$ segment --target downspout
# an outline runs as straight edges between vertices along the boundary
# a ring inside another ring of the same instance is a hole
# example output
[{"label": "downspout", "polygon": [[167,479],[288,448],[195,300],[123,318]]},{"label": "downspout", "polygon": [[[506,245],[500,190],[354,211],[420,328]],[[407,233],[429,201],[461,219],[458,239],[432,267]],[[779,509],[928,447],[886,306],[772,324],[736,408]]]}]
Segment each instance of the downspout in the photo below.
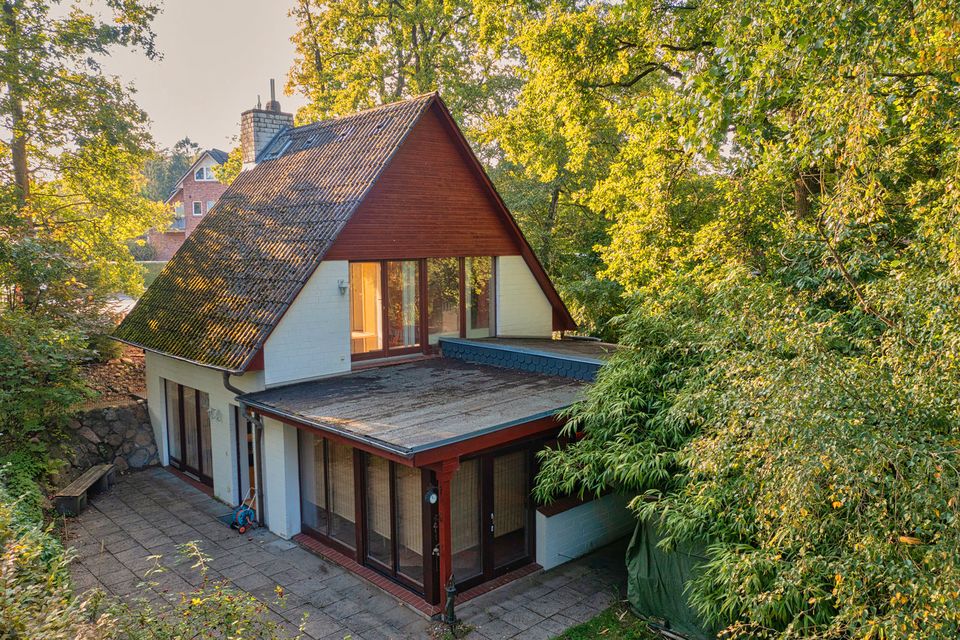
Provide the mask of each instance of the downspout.
[{"label": "downspout", "polygon": [[[254,436],[255,458],[258,468],[262,458],[258,450],[262,441],[262,435],[264,427],[262,420],[259,415],[249,412],[248,407],[239,397],[245,392],[232,384],[230,380],[231,373],[223,370],[222,375],[223,387],[235,395],[239,404],[241,418],[251,422],[254,426]],[[255,472],[257,484],[257,511],[261,526],[265,525],[266,510],[263,498],[262,473],[262,469],[257,468]]]}]

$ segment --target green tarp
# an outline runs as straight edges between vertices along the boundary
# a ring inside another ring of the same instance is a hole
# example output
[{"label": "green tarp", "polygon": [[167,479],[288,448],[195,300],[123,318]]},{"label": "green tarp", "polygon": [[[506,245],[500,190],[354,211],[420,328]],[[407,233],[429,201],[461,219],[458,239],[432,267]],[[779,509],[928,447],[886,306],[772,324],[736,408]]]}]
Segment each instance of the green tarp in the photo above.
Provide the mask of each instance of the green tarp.
[{"label": "green tarp", "polygon": [[637,613],[655,624],[691,640],[707,640],[715,637],[719,629],[713,629],[702,623],[696,612],[688,603],[687,583],[696,575],[697,567],[707,560],[703,549],[690,545],[680,545],[677,550],[668,553],[656,548],[660,539],[652,522],[639,521],[627,550],[628,600]]}]

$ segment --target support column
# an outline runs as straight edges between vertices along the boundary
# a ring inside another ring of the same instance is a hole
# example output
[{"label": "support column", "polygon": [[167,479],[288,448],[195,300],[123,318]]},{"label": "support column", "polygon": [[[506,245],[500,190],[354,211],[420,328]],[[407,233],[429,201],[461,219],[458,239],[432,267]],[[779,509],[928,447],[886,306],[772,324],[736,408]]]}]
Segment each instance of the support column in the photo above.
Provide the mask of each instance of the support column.
[{"label": "support column", "polygon": [[443,462],[436,474],[438,486],[439,540],[439,580],[440,602],[441,609],[446,606],[446,586],[452,573],[452,519],[451,496],[451,482],[453,474],[459,467],[459,459],[451,459]]}]

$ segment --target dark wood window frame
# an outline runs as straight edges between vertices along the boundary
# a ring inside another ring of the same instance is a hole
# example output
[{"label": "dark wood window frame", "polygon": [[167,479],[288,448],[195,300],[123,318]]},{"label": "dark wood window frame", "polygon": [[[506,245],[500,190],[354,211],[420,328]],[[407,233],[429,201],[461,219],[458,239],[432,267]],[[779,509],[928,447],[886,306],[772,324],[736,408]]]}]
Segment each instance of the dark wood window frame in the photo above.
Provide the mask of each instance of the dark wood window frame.
[{"label": "dark wood window frame", "polygon": [[[320,531],[303,522],[303,518],[301,513],[301,528],[303,532],[316,538],[325,544],[356,560],[361,557],[360,552],[360,547],[352,548],[340,540],[330,535],[329,531],[331,526],[332,496],[330,480],[329,461],[329,439],[315,433],[309,434],[323,441],[324,506],[327,514],[325,519],[328,531]],[[354,494],[355,518],[354,527],[356,532],[360,531],[357,519],[360,514],[357,508],[357,487],[356,483],[357,461],[357,450],[353,448]],[[302,491],[302,459],[299,453],[299,448],[302,444],[302,439],[298,436],[298,491]],[[303,434],[310,432],[301,430]],[[356,544],[359,542],[359,536]]]},{"label": "dark wood window frame", "polygon": [[[421,506],[422,548],[421,555],[423,566],[423,584],[418,584],[400,572],[397,502],[397,477],[396,470],[399,464],[393,461],[387,460],[388,465],[391,550],[391,567],[367,556],[367,484],[366,463],[373,454],[356,450],[359,459],[358,490],[359,504],[358,513],[364,515],[358,528],[358,549],[362,547],[362,555],[358,555],[358,561],[388,578],[427,599],[432,595],[427,593],[433,590],[429,587],[433,581],[433,516],[431,506],[425,503]],[[421,500],[432,487],[431,474],[426,469],[419,469],[421,478]]]},{"label": "dark wood window frame", "polygon": [[[393,566],[389,567],[367,558],[366,475],[365,471],[366,457],[372,455],[353,447],[355,526],[355,549],[304,523],[301,516],[301,531],[359,563],[376,571],[392,581],[421,596],[427,601],[436,604],[440,595],[435,584],[438,571],[436,564],[438,556],[434,554],[437,538],[435,505],[424,504],[421,511],[422,531],[423,585],[417,584],[399,572],[396,509],[396,482],[394,469],[397,463],[389,460],[391,540],[392,546]],[[328,444],[329,439],[317,433],[310,433],[313,437],[323,439],[325,501],[326,509],[331,509],[330,497]],[[428,469],[420,469],[422,497],[435,485],[432,474]],[[302,457],[298,454],[298,485],[302,487]],[[302,441],[298,436],[298,448]]]},{"label": "dark wood window frame", "polygon": [[[427,261],[431,259],[442,259],[440,256],[429,258],[398,258],[375,260],[351,260],[350,263],[379,263],[381,299],[381,320],[385,335],[381,337],[382,349],[360,353],[351,353],[352,361],[359,362],[421,353],[425,355],[437,352],[438,346],[429,344],[429,335]],[[397,348],[390,349],[388,345],[389,338],[387,334],[389,306],[387,280],[387,264],[394,262],[418,262],[418,291],[420,311],[418,345],[413,347]],[[497,283],[496,256],[445,256],[444,258],[456,257],[459,264],[459,338],[465,338],[467,333],[466,262],[467,258],[490,258],[492,267],[491,272],[491,286],[496,290]],[[494,319],[490,331],[495,334],[496,323]],[[498,311],[494,306],[494,318]]]},{"label": "dark wood window frame", "polygon": [[[536,557],[536,505],[532,496],[532,482],[537,469],[536,454],[539,445],[526,442],[490,450],[464,458],[461,462],[478,458],[480,466],[480,479],[477,499],[480,512],[480,519],[482,558],[482,571],[479,575],[463,581],[457,581],[457,589],[461,592],[487,582],[534,561]],[[527,555],[500,566],[496,566],[493,551],[494,540],[490,528],[489,515],[494,512],[493,460],[497,457],[514,453],[520,451],[526,451],[528,473],[526,497],[527,503]]]},{"label": "dark wood window frame", "polygon": [[[194,407],[195,415],[198,468],[189,467],[184,460],[168,455],[171,466],[181,471],[197,477],[201,483],[213,487],[212,473],[204,473],[211,470],[203,469],[203,458],[201,428],[202,423],[201,394],[207,393],[191,387],[186,387],[194,390]],[[178,426],[181,454],[185,454],[186,438],[184,395],[185,385],[164,378],[164,394],[169,395],[168,381],[177,387]],[[169,398],[165,404],[166,416],[167,434],[168,440],[171,424],[171,417],[169,413]],[[211,448],[212,446],[212,424],[211,426]]]}]

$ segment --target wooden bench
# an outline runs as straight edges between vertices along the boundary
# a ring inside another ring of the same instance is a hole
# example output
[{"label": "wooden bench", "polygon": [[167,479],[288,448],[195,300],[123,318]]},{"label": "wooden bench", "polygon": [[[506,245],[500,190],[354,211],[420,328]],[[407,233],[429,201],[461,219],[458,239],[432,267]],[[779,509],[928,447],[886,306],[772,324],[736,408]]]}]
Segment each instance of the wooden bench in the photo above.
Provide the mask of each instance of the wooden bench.
[{"label": "wooden bench", "polygon": [[90,468],[67,486],[60,490],[54,498],[55,505],[58,512],[65,515],[77,515],[86,507],[88,494],[91,490],[95,493],[109,489],[115,482],[115,464],[102,464]]}]

